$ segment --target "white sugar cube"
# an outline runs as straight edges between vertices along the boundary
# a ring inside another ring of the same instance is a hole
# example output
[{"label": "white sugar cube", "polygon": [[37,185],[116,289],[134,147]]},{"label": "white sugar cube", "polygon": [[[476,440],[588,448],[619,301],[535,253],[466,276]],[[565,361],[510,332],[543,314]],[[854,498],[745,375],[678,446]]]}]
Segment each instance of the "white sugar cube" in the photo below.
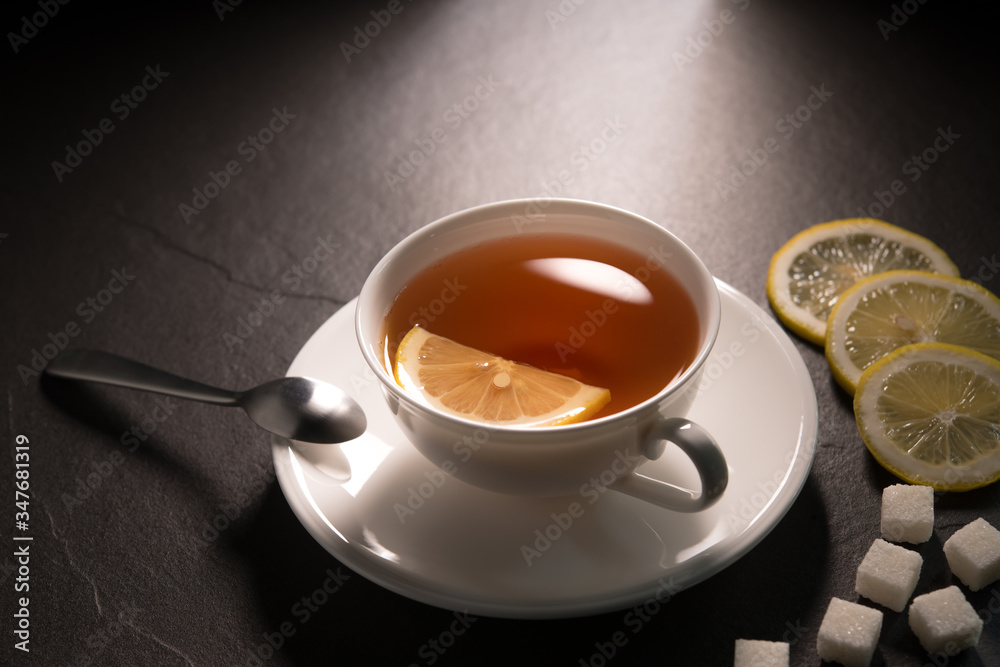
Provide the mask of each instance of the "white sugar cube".
[{"label": "white sugar cube", "polygon": [[917,584],[923,560],[920,554],[900,546],[889,543],[881,539],[876,539],[857,569],[855,590],[861,595],[896,612],[903,611]]},{"label": "white sugar cube", "polygon": [[881,515],[881,534],[884,539],[894,542],[923,543],[930,539],[933,531],[934,516],[932,487],[916,485],[899,484],[884,488],[883,493]]},{"label": "white sugar cube", "polygon": [[983,621],[956,585],[916,597],[910,605],[909,616],[909,625],[917,636],[924,649],[931,653],[943,653],[954,655],[977,644],[983,627]]},{"label": "white sugar cube", "polygon": [[944,552],[952,572],[974,592],[1000,579],[1000,532],[983,518],[979,518],[955,532],[944,544]]},{"label": "white sugar cube", "polygon": [[735,645],[735,658],[734,667],[788,667],[790,643],[758,640],[737,639]]},{"label": "white sugar cube", "polygon": [[820,659],[837,662],[848,667],[865,667],[869,665],[875,651],[881,630],[883,615],[881,611],[833,597],[831,600],[820,627],[817,640],[817,649]]}]

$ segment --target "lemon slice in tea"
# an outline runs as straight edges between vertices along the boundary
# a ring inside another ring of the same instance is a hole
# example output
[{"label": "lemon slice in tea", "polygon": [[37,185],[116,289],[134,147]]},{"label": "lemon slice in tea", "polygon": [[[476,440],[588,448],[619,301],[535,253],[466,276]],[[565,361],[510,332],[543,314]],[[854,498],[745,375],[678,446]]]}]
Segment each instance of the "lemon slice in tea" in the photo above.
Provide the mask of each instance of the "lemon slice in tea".
[{"label": "lemon slice in tea", "polygon": [[928,239],[886,222],[870,218],[853,218],[818,224],[794,236],[775,253],[770,264],[766,288],[769,301],[781,321],[797,334],[819,345],[823,345],[829,312],[841,294],[861,279],[879,273],[892,270],[918,270],[958,276],[959,272],[946,253]]},{"label": "lemon slice in tea", "polygon": [[416,325],[403,338],[396,353],[394,371],[397,383],[407,392],[440,411],[463,418],[495,424],[525,426],[549,426],[573,423],[587,419],[610,401],[610,390],[583,384],[575,379],[502,358],[433,334]]},{"label": "lemon slice in tea", "polygon": [[938,343],[924,343],[901,347],[872,365],[861,376],[854,402],[855,415],[862,438],[872,454],[883,467],[909,483],[933,486],[937,490],[962,491],[987,485],[1000,478],[1000,361],[960,346]]},{"label": "lemon slice in tea", "polygon": [[861,281],[842,295],[831,313],[828,324],[825,353],[835,378],[849,393],[853,393],[864,369],[893,350],[908,344],[927,342],[945,342],[970,348],[1000,360],[1000,299],[978,284],[949,276],[913,271],[893,271],[873,276]]}]

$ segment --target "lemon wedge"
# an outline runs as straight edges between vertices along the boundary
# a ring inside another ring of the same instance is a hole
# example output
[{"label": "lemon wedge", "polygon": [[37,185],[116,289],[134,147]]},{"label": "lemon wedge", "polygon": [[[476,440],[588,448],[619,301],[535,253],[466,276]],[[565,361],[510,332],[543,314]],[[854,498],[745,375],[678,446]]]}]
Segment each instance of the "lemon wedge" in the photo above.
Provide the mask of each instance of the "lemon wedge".
[{"label": "lemon wedge", "polygon": [[574,379],[490,354],[433,334],[418,325],[404,336],[397,350],[394,366],[395,379],[403,389],[429,406],[454,416],[494,424],[525,426],[550,426],[574,423],[588,418],[610,401],[610,390],[584,384]]},{"label": "lemon wedge", "polygon": [[914,343],[941,342],[964,346],[1000,360],[1000,299],[978,284],[949,276],[913,271],[895,271],[876,275],[863,280],[842,294],[829,317],[825,348],[826,356],[835,378],[849,393],[853,393],[864,369],[897,348]]},{"label": "lemon wedge", "polygon": [[870,366],[861,377],[854,400],[855,415],[862,438],[870,452],[882,466],[908,483],[926,485],[945,491],[964,491],[984,486],[1000,479],[1000,361],[960,346],[938,343],[919,343],[899,348]]},{"label": "lemon wedge", "polygon": [[958,276],[959,272],[945,252],[928,239],[886,222],[870,218],[853,218],[834,221],[813,226],[794,236],[775,253],[770,264],[766,288],[768,298],[779,319],[796,334],[819,345],[824,345],[827,318],[839,296],[861,279],[890,270],[918,270]]}]

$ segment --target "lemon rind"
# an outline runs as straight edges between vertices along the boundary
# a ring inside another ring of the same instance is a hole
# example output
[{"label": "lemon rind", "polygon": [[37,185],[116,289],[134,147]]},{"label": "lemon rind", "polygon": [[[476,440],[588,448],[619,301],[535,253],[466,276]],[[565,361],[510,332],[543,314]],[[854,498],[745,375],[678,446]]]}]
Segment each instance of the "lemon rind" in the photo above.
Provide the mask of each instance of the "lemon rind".
[{"label": "lemon rind", "polygon": [[852,227],[859,231],[881,230],[885,237],[916,248],[931,260],[937,273],[958,277],[960,273],[957,267],[944,250],[928,238],[888,222],[873,218],[846,218],[814,225],[794,235],[773,255],[769,265],[766,289],[769,302],[781,322],[797,335],[821,347],[825,344],[826,323],[793,303],[787,295],[787,271],[792,260],[804,249],[819,241],[844,234],[845,230]]},{"label": "lemon rind", "polygon": [[[995,383],[1000,387],[1000,361],[972,349],[947,343],[931,342],[902,346],[874,363],[862,374],[854,400],[854,409],[858,428],[866,448],[881,466],[907,483],[930,486],[941,491],[967,491],[989,485],[1000,479],[1000,448],[985,459],[985,463],[978,466],[989,470],[985,474],[965,475],[959,473],[955,475],[957,481],[951,482],[928,476],[925,471],[933,466],[923,466],[924,471],[902,470],[897,457],[887,454],[875,439],[884,437],[880,433],[876,433],[870,425],[882,423],[873,414],[869,419],[870,407],[863,404],[869,398],[867,388],[870,383],[882,381],[886,375],[886,369],[894,366],[902,358],[935,353],[938,360],[944,355],[951,355],[955,360],[963,361],[979,373],[982,367],[993,371]],[[913,462],[916,469],[922,466],[913,459],[901,459]],[[955,470],[955,466],[946,466],[946,470]],[[993,466],[985,465],[992,461]]]},{"label": "lemon rind", "polygon": [[832,308],[828,322],[824,346],[824,353],[834,378],[841,387],[851,395],[855,394],[859,380],[865,369],[858,369],[843,352],[842,341],[842,320],[846,320],[846,314],[842,318],[842,313],[851,311],[866,292],[870,292],[873,286],[883,283],[888,284],[895,281],[936,282],[938,286],[949,286],[955,291],[971,291],[992,305],[1000,320],[1000,298],[982,286],[974,282],[946,274],[909,270],[897,270],[875,274],[860,280],[842,294]]},{"label": "lemon rind", "polygon": [[450,408],[438,398],[427,394],[408,372],[409,352],[415,346],[418,351],[426,341],[438,336],[419,326],[414,326],[402,339],[398,348],[392,372],[397,384],[409,395],[420,402],[452,417],[484,424],[518,427],[546,427],[573,424],[589,418],[605,406],[610,400],[610,393],[608,389],[586,384],[575,380],[580,385],[577,393],[567,398],[566,403],[578,402],[576,412],[567,412],[567,408],[558,408],[542,415],[532,416],[524,415],[520,418],[511,420],[488,420]]}]

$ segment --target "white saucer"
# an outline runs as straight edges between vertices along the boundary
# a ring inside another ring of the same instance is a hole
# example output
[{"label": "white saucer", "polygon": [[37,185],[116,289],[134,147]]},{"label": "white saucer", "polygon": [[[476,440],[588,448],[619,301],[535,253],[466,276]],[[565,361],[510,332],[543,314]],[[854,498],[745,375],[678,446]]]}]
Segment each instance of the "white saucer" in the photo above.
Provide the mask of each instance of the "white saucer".
[{"label": "white saucer", "polygon": [[[600,496],[541,499],[517,498],[484,491],[443,474],[412,447],[395,424],[377,382],[361,356],[354,334],[355,301],[346,305],[318,329],[297,356],[287,373],[325,379],[350,393],[362,405],[369,422],[366,435],[338,446],[293,444],[276,437],[272,446],[277,479],[292,509],[311,535],[343,564],[389,590],[435,606],[487,616],[522,618],[570,617],[621,609],[678,592],[720,571],[756,546],[778,523],[798,495],[812,463],[817,433],[817,407],[813,385],[802,359],[780,326],[750,299],[720,281],[722,324],[716,347],[708,360],[701,389],[689,417],[711,431],[727,456],[731,478],[723,499],[710,509],[696,514],[673,513],[612,491]],[[642,473],[688,485],[692,466],[669,448],[666,455],[641,467]],[[567,513],[573,501],[584,509],[576,518]]]}]

